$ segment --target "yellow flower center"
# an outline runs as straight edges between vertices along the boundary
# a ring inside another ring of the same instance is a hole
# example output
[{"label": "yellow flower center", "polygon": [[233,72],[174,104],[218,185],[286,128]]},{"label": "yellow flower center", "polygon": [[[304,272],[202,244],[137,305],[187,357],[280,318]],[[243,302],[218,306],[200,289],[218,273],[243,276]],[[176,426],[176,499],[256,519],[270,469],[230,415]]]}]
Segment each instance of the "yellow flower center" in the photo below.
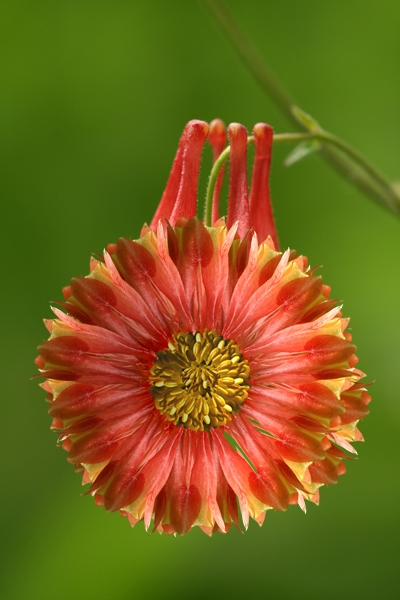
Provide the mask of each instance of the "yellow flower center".
[{"label": "yellow flower center", "polygon": [[249,366],[247,360],[243,359],[238,347],[232,340],[226,340],[215,332],[206,330],[202,333],[180,333],[172,337],[173,341],[168,344],[168,349],[158,352],[150,372],[151,392],[158,410],[177,426],[182,425],[195,431],[202,431],[224,425],[231,420],[233,415],[239,413],[241,407],[248,395]]}]

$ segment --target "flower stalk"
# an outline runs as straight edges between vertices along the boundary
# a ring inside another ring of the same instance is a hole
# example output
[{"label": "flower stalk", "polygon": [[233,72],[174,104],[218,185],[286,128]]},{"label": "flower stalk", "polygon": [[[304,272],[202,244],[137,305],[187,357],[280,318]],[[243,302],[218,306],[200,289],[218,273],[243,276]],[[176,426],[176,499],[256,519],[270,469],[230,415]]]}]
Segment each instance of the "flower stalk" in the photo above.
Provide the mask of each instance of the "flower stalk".
[{"label": "flower stalk", "polygon": [[[274,134],[273,139],[273,143],[302,142],[307,142],[312,141],[317,142],[326,147],[330,146],[338,150],[347,156],[348,160],[353,162],[355,167],[369,176],[376,186],[380,186],[382,193],[387,195],[387,200],[393,204],[392,211],[400,214],[400,206],[398,199],[394,200],[396,193],[381,173],[362,155],[348,143],[331,133],[319,128],[319,130],[314,132],[305,132]],[[206,193],[205,222],[207,226],[212,226],[212,204],[215,187],[221,169],[230,155],[230,146],[227,146],[215,162],[210,175]],[[249,136],[247,141],[248,145],[254,144],[254,136]]]},{"label": "flower stalk", "polygon": [[[400,196],[392,184],[378,169],[356,150],[347,143],[336,136],[322,129],[314,119],[299,109],[291,95],[287,91],[254,46],[248,39],[222,0],[202,0],[215,21],[223,31],[239,56],[267,96],[271,98],[284,114],[296,127],[300,126],[311,135],[299,139],[313,139],[321,142],[320,153],[336,170],[377,203],[400,218]],[[283,137],[280,141],[292,141]]]}]

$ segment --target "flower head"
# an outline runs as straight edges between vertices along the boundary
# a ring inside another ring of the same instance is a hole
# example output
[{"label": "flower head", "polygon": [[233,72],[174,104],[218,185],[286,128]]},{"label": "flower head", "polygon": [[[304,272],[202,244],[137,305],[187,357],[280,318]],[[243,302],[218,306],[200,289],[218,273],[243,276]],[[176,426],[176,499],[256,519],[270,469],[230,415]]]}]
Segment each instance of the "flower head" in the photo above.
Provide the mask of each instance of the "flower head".
[{"label": "flower head", "polygon": [[339,305],[329,298],[330,291],[304,257],[291,250],[279,251],[269,195],[268,180],[273,135],[270,126],[258,123],[254,129],[255,152],[250,194],[247,190],[247,131],[242,125],[230,124],[230,172],[227,221],[219,217],[218,206],[223,170],[215,178],[211,204],[212,226],[207,226],[196,217],[197,187],[202,149],[208,135],[216,161],[226,145],[226,134],[222,122],[191,121],[184,130],[164,194],[150,226],[144,225],[139,240],[122,239],[109,246],[102,259],[92,260],[90,276],[74,278],[64,292],[65,300],[54,311],[56,319],[45,321],[51,338],[39,346],[38,366],[45,381],[54,428],[61,430],[60,439],[69,459],[81,473],[97,503],[127,516],[133,526],[139,521],[161,532],[184,534],[197,524],[205,533],[226,532],[233,522],[240,527],[238,504],[245,528],[251,516],[261,525],[268,508],[283,510],[295,502],[305,509],[305,500],[318,502],[320,486],[333,483],[345,470],[343,459],[354,451],[349,442],[362,439],[356,425],[367,413],[368,395],[359,381],[363,374],[355,366],[358,358]]}]

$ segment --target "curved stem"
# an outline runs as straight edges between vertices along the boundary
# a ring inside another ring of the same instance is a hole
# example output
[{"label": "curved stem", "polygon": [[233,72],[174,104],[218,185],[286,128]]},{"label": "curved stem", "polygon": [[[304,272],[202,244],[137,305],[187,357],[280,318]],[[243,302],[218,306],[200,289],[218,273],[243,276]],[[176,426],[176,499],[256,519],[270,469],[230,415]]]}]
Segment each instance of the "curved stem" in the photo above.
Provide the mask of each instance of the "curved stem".
[{"label": "curved stem", "polygon": [[202,0],[218,24],[224,32],[232,44],[242,60],[261,87],[273,100],[293,123],[298,124],[291,107],[296,104],[294,100],[281,83],[275,74],[265,62],[255,47],[246,36],[235,20],[224,2],[220,0]]},{"label": "curved stem", "polygon": [[334,146],[346,155],[347,155],[350,160],[361,168],[364,173],[379,187],[381,187],[382,196],[382,200],[386,206],[386,208],[390,208],[395,213],[400,214],[400,199],[390,183],[381,172],[360,153],[348,143],[329,132],[324,131],[315,139],[320,139]]},{"label": "curved stem", "polygon": [[[344,141],[330,133],[323,130],[319,130],[311,133],[292,133],[274,134],[273,139],[273,143],[297,142],[313,140],[319,141],[326,145],[332,145],[338,149],[359,169],[365,172],[374,182],[378,187],[381,186],[383,192],[394,192],[386,180],[375,167],[368,162],[361,154]],[[205,212],[205,221],[207,226],[212,226],[212,205],[215,186],[222,166],[228,158],[230,154],[230,145],[224,149],[214,164],[210,174],[206,195]],[[254,137],[249,135],[247,142],[249,145],[254,143]],[[397,213],[400,208],[400,203],[391,209]]]},{"label": "curved stem", "polygon": [[212,225],[212,208],[214,191],[220,170],[224,163],[227,159],[230,153],[230,145],[223,150],[223,151],[215,162],[211,171],[207,187],[205,203],[205,222],[206,226],[211,227]]},{"label": "curved stem", "polygon": [[312,133],[312,139],[319,139],[329,143],[324,145],[320,154],[338,171],[361,190],[385,208],[400,216],[400,197],[385,176],[350,145],[320,128],[316,130],[315,123],[311,117],[309,121],[301,117],[302,111],[297,110],[295,102],[254,46],[247,38],[225,4],[222,0],[202,0],[214,19],[222,29],[247,68],[264,91],[275,103],[291,122]]},{"label": "curved stem", "polygon": [[[355,165],[373,181],[375,185],[381,188],[381,192],[387,197],[387,202],[392,204],[392,210],[397,213],[400,209],[399,199],[390,184],[377,168],[373,165],[360,153],[348,143],[336,136],[318,127],[318,130],[308,134],[279,134],[274,137],[274,141],[284,141],[307,140],[307,139],[320,141],[337,148]],[[322,150],[330,150],[326,146]]]},{"label": "curved stem", "polygon": [[[205,208],[205,225],[211,227],[212,225],[212,207],[214,191],[220,170],[230,154],[230,146],[227,146],[222,152],[218,158],[215,162],[211,171],[207,187],[206,195]],[[254,143],[254,137],[248,137],[247,144]]]},{"label": "curved stem", "polygon": [[[223,150],[223,151],[215,162],[211,171],[206,193],[205,210],[205,222],[207,226],[212,226],[212,205],[214,192],[219,173],[223,165],[229,156],[230,154],[230,145]],[[311,134],[301,133],[286,133],[284,134],[275,134],[273,138],[274,142],[297,141],[301,141],[315,137]],[[254,143],[254,137],[249,135],[247,142],[249,145]]]}]

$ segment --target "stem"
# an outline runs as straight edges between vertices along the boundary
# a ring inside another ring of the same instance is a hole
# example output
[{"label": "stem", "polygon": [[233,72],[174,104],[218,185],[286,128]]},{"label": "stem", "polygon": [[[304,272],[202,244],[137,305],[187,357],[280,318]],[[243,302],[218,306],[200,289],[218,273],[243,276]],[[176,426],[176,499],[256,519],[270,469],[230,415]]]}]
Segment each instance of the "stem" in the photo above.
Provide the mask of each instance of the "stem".
[{"label": "stem", "polygon": [[312,139],[319,139],[330,144],[322,147],[321,154],[332,166],[361,190],[385,208],[400,216],[400,197],[385,176],[352,147],[332,134],[320,129],[317,133],[312,124],[308,125],[299,115],[296,109],[296,103],[280,82],[254,46],[248,39],[222,0],[202,0],[205,5],[215,20],[222,29],[247,68],[263,90],[276,104],[291,122],[312,133]]},{"label": "stem", "polygon": [[247,38],[244,33],[235,20],[224,2],[220,0],[202,0],[232,44],[242,60],[266,94],[270,96],[292,122],[298,125],[297,121],[292,112],[292,108],[296,103],[289,93],[281,83],[275,74],[265,62],[255,47]]},{"label": "stem", "polygon": [[[334,135],[324,131],[321,135],[316,138],[328,142],[337,148],[345,154],[369,176],[377,186],[382,186],[382,193],[385,197],[384,201],[387,208],[388,208],[399,214],[400,214],[400,199],[389,182],[382,173],[360,153],[348,143]],[[327,147],[324,151],[329,150]]]},{"label": "stem", "polygon": [[[212,227],[212,207],[214,191],[220,170],[230,154],[230,145],[223,150],[223,151],[215,162],[211,171],[206,193],[205,212],[205,220],[206,226]],[[275,134],[273,138],[274,142],[297,141],[301,141],[315,137],[311,134],[303,133],[286,133],[284,134]],[[254,144],[254,136],[249,136],[247,140],[248,145]]]},{"label": "stem", "polygon": [[[212,225],[212,207],[214,192],[219,173],[223,165],[230,155],[231,148],[228,145],[223,151],[215,162],[211,171],[206,193],[205,214],[205,222],[206,226],[211,227]],[[286,142],[301,141],[315,138],[315,134],[301,133],[286,133],[284,134],[274,134],[273,139],[274,142]],[[247,144],[249,145],[254,143],[254,137],[250,135],[247,139]]]},{"label": "stem", "polygon": [[[313,140],[319,141],[325,144],[330,144],[338,149],[350,159],[357,168],[361,169],[373,179],[377,186],[382,186],[383,190],[388,185],[386,180],[364,157],[348,144],[339,138],[321,129],[320,131],[312,133],[292,133],[274,134],[273,139],[273,143],[297,142]],[[214,191],[220,170],[230,154],[230,145],[224,149],[214,164],[210,175],[206,195],[205,218],[206,226],[212,226],[212,206]],[[254,137],[249,135],[247,142],[249,145],[254,143]],[[398,212],[400,204],[393,207],[393,211]],[[326,145],[325,150],[330,150]]]},{"label": "stem", "polygon": [[[205,209],[205,222],[206,226],[211,227],[212,225],[212,207],[214,191],[220,170],[227,159],[229,157],[231,148],[228,145],[222,152],[218,158],[215,162],[211,171],[207,188],[206,196]],[[254,137],[248,137],[247,144],[254,143]]]}]

